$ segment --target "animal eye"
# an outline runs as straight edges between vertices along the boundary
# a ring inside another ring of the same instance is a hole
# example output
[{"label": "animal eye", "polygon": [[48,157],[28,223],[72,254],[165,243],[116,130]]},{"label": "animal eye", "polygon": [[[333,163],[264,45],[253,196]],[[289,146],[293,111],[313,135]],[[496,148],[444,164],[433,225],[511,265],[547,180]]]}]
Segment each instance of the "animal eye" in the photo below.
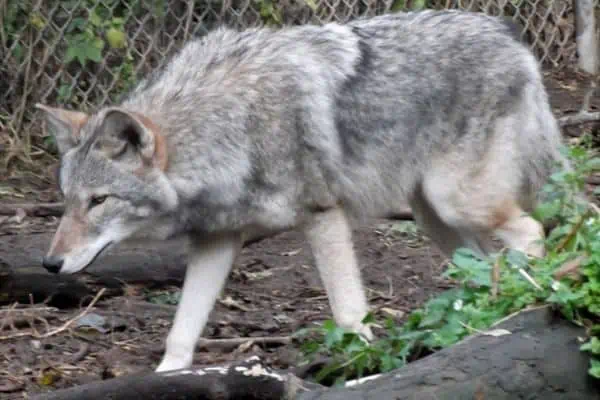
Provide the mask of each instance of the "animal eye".
[{"label": "animal eye", "polygon": [[91,198],[90,203],[90,208],[97,206],[101,204],[106,200],[108,196],[106,195],[103,195],[99,196],[95,196]]}]

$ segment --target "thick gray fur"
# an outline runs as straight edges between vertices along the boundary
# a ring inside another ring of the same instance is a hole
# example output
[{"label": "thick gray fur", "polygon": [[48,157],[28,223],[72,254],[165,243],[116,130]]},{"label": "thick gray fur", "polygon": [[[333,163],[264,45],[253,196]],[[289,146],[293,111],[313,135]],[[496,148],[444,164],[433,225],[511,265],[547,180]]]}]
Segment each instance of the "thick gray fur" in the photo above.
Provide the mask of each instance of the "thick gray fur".
[{"label": "thick gray fur", "polygon": [[[172,60],[141,83],[117,108],[125,113],[102,110],[90,116],[81,129],[81,140],[68,139],[69,129],[50,117],[62,154],[60,180],[68,210],[87,207],[90,195],[109,194],[102,210],[89,213],[84,234],[99,238],[107,229],[115,232],[112,243],[138,233],[164,238],[186,235],[201,240],[241,233],[246,241],[314,223],[322,228],[306,228],[315,238],[324,231],[327,219],[311,223],[332,209],[342,209],[345,215],[356,218],[390,215],[409,203],[418,222],[448,255],[460,245],[487,252],[488,236],[496,234],[510,246],[527,251],[541,229],[533,219],[521,220],[515,213],[532,211],[539,191],[557,163],[570,168],[560,154],[561,134],[549,104],[538,63],[509,22],[480,14],[452,11],[391,14],[339,25],[289,27],[282,29],[249,29],[241,33],[224,27],[188,43]],[[130,171],[146,167],[139,155],[152,147],[150,136],[126,114],[131,111],[148,117],[166,140],[168,162],[164,172],[154,168],[141,175]],[[337,224],[343,217],[329,219]]]},{"label": "thick gray fur", "polygon": [[[167,66],[142,83],[122,105],[151,117],[168,139],[169,167],[166,177],[172,177],[181,204],[172,216],[174,235],[194,231],[206,233],[264,225],[275,230],[293,228],[306,214],[341,203],[353,216],[381,215],[393,212],[417,189],[425,172],[451,149],[460,149],[460,163],[466,167],[482,160],[497,135],[511,136],[504,176],[496,176],[496,180],[509,181],[514,192],[536,192],[559,157],[560,134],[550,109],[536,61],[525,46],[513,40],[510,28],[496,19],[479,14],[429,11],[394,14],[355,21],[347,25],[304,26],[280,30],[256,29],[240,32],[222,28],[187,44]],[[114,179],[118,171],[104,171],[118,166],[99,166],[106,161],[89,157],[62,171],[75,184],[77,175],[87,182],[119,187],[114,189],[136,204],[143,204],[161,193],[141,182],[132,183]],[[514,130],[496,130],[493,125],[508,117],[514,118]],[[521,123],[535,118],[531,131],[523,132]],[[95,126],[92,119],[86,131],[93,131]]]}]

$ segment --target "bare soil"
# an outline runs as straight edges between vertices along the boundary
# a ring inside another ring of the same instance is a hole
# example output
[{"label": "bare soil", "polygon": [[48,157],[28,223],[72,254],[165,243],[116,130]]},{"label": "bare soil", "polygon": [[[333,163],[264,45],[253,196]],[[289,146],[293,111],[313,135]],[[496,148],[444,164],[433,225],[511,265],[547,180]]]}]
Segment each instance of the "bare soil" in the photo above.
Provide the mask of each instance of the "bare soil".
[{"label": "bare soil", "polygon": [[[0,312],[0,378],[0,399],[22,398],[43,392],[119,375],[153,370],[158,364],[175,309],[172,303],[181,284],[185,267],[184,247],[179,243],[169,243],[145,248],[118,248],[97,261],[84,275],[113,276],[128,283],[125,296],[99,300],[88,316],[106,318],[100,330],[73,326],[43,339],[27,336],[11,337],[28,331],[28,323],[10,327],[9,321],[19,320],[18,314],[3,307]],[[331,311],[308,247],[299,232],[288,232],[245,248],[239,258],[203,335],[206,339],[224,338],[288,336],[299,329],[331,318]],[[381,308],[397,311],[397,321],[430,298],[453,284],[441,277],[446,265],[438,250],[408,222],[373,221],[354,227],[354,241],[371,305],[377,309],[376,318],[381,321],[389,316]],[[31,218],[20,216],[0,220],[0,259],[11,268],[43,271],[39,261],[57,224],[56,218]],[[276,368],[292,368],[299,362],[299,342],[268,346],[247,343],[231,348],[196,351],[194,362],[198,365],[220,364],[257,355]],[[580,107],[585,89],[582,77],[573,71],[547,73],[547,86],[557,115],[575,111]],[[60,201],[60,197],[46,179],[5,179],[0,188],[0,203]],[[52,327],[59,327],[79,313],[82,309],[64,309],[50,312],[41,310],[38,314]],[[35,325],[41,334],[48,330],[41,321]],[[600,106],[597,98],[593,106]]]}]

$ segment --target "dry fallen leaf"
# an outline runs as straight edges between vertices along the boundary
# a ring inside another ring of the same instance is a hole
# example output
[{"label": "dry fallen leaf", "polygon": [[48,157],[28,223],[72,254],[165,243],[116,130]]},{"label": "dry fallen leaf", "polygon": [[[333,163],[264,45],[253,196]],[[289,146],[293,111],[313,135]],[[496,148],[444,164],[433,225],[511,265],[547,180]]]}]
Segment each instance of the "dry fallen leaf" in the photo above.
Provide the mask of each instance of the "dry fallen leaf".
[{"label": "dry fallen leaf", "polygon": [[390,308],[386,307],[382,307],[380,311],[394,318],[402,318],[405,314],[403,311]]},{"label": "dry fallen leaf", "polygon": [[231,308],[237,309],[245,312],[249,312],[253,310],[245,306],[240,302],[235,300],[232,297],[228,296],[223,299],[220,299],[219,302],[220,303],[225,306]]},{"label": "dry fallen leaf", "polygon": [[49,369],[42,373],[42,374],[38,379],[38,383],[41,385],[46,386],[50,386],[52,385],[59,380],[61,376],[60,372],[54,369]]}]

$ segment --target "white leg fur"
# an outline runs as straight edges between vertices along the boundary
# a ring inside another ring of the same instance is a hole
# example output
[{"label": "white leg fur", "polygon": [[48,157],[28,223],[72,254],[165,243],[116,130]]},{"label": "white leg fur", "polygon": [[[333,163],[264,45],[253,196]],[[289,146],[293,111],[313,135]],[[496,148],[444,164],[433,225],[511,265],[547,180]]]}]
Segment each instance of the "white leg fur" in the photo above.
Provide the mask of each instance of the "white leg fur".
[{"label": "white leg fur", "polygon": [[304,232],[310,245],[315,261],[328,296],[334,319],[339,326],[363,335],[366,339],[371,340],[373,336],[370,327],[363,325],[361,321],[368,312],[368,306],[353,246],[351,229],[343,210],[338,207],[315,215],[311,221],[304,227]]},{"label": "white leg fur", "polygon": [[206,242],[190,239],[190,256],[179,304],[172,327],[166,340],[166,352],[156,372],[185,368],[191,366],[196,343],[205,326],[210,313],[230,271],[241,246],[241,239],[237,236],[231,237],[222,237],[217,240]]}]

